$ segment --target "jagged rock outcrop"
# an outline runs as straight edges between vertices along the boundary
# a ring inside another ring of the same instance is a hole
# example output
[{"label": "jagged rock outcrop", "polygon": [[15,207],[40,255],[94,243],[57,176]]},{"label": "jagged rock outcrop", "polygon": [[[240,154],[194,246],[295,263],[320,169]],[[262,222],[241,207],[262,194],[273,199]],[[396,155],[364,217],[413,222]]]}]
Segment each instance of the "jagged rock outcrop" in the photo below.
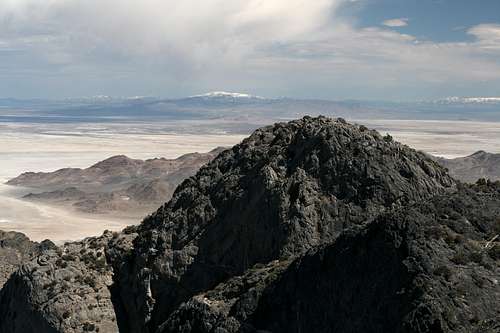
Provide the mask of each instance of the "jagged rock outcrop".
[{"label": "jagged rock outcrop", "polygon": [[55,245],[51,242],[47,240],[40,243],[32,242],[24,234],[16,232],[5,232],[0,230],[0,289],[4,284],[12,273],[24,262],[37,255],[43,251],[51,248],[55,248]]},{"label": "jagged rock outcrop", "polygon": [[347,230],[334,243],[314,249],[287,266],[282,263],[271,263],[269,267],[251,269],[243,276],[234,278],[209,291],[199,294],[181,305],[158,331],[162,333],[173,332],[253,332],[257,331],[286,332],[493,332],[500,332],[500,264],[500,244],[495,238],[500,234],[500,185],[462,187],[457,193],[438,196],[427,202],[415,204],[384,214],[368,225]]},{"label": "jagged rock outcrop", "polygon": [[452,187],[454,182],[441,167],[424,155],[364,127],[351,125],[342,120],[306,117],[300,120],[275,125],[258,130],[240,144],[224,152],[192,178],[180,185],[170,202],[144,221],[139,228],[133,251],[124,264],[120,262],[116,274],[117,293],[122,300],[130,332],[154,332],[183,301],[233,276],[242,274],[257,263],[264,264],[274,260],[285,260],[301,254],[311,248],[332,241],[346,228],[368,222],[385,210],[430,197]]},{"label": "jagged rock outcrop", "polygon": [[106,232],[100,237],[88,238],[82,241],[69,243],[62,246],[44,250],[22,266],[19,270],[15,272],[4,286],[0,294],[0,332],[34,332],[38,333],[61,332],[67,333],[88,332],[114,333],[119,331],[119,324],[116,318],[112,297],[109,289],[112,285],[112,271],[106,260],[105,249],[110,243],[114,245],[116,249],[124,249],[131,245],[131,241],[135,236],[133,232],[116,233]]}]

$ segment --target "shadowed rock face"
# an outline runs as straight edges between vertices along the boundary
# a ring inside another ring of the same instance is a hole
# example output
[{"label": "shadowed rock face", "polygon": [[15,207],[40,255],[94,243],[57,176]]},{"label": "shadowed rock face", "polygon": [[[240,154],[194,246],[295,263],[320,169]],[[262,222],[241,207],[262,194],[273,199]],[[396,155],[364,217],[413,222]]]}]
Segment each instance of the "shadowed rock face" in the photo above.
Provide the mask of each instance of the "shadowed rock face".
[{"label": "shadowed rock face", "polygon": [[437,164],[419,153],[365,128],[348,124],[341,120],[333,120],[321,117],[303,119],[258,130],[241,144],[225,152],[177,189],[171,201],[142,223],[132,253],[125,264],[117,270],[116,280],[132,332],[153,332],[179,304],[195,294],[214,287],[218,283],[243,272],[256,264],[285,259],[299,255],[311,248],[334,240],[342,230],[371,220],[387,209],[396,207],[440,193],[455,183]]},{"label": "shadowed rock face", "polygon": [[[142,333],[185,332],[329,332],[333,330],[340,332],[496,332],[500,326],[498,319],[500,288],[498,283],[500,218],[500,191],[496,184],[487,183],[476,186],[460,186],[436,163],[424,155],[364,127],[322,117],[307,118],[260,129],[240,144],[224,152],[179,186],[170,201],[136,227],[117,233],[68,244],[58,250],[49,251],[23,266],[7,283],[0,294],[0,332],[18,333],[73,332],[89,331]],[[76,278],[77,271],[95,280]],[[69,273],[70,288],[63,287]],[[87,306],[98,298],[97,308]],[[73,315],[69,316],[61,310],[61,305]],[[75,260],[61,262],[73,254]],[[53,287],[49,293],[46,284]]]},{"label": "shadowed rock face", "polygon": [[366,226],[347,230],[334,243],[317,248],[298,258],[289,265],[282,261],[250,269],[242,276],[235,277],[211,290],[198,294],[180,306],[157,332],[252,332],[259,331],[284,332],[498,332],[500,328],[499,243],[491,241],[500,233],[500,187],[493,185],[489,187],[464,187],[454,194],[435,197],[427,202],[415,204],[382,215]]}]

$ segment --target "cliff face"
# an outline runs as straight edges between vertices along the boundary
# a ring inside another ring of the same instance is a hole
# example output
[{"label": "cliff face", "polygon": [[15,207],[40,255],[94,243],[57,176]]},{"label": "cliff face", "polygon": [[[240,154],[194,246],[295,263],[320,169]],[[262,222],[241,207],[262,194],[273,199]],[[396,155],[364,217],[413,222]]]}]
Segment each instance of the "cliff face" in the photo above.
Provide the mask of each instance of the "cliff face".
[{"label": "cliff face", "polygon": [[108,264],[104,250],[110,243],[117,249],[125,249],[131,245],[130,241],[135,235],[131,233],[114,234],[106,231],[102,237],[89,238],[79,242],[68,243],[62,246],[45,249],[32,259],[25,262],[23,266],[11,276],[9,280],[4,286],[0,295],[0,332],[35,332],[39,333],[60,332],[72,333],[81,332],[118,332],[119,324],[116,317],[110,290],[113,284],[111,268]]},{"label": "cliff face", "polygon": [[179,304],[195,294],[211,288],[234,275],[241,274],[255,264],[286,259],[299,255],[313,247],[333,241],[342,230],[371,220],[387,209],[396,207],[440,193],[455,183],[441,167],[421,154],[365,128],[326,118],[306,118],[285,124],[280,124],[258,130],[241,144],[223,153],[194,177],[184,182],[176,191],[171,201],[142,223],[132,253],[117,271],[116,282],[132,332],[153,332]]},{"label": "cliff face", "polygon": [[41,243],[32,242],[23,234],[15,232],[5,232],[0,230],[0,289],[4,284],[12,273],[24,262],[37,255],[43,251],[44,249],[55,248],[55,245],[49,241],[45,241]]},{"label": "cliff face", "polygon": [[[117,234],[109,233],[51,251],[23,266],[9,281],[0,294],[0,332],[79,332],[83,331],[149,333],[178,332],[331,332],[456,332],[496,332],[499,328],[500,289],[499,282],[500,187],[490,183],[470,187],[458,184],[435,162],[424,155],[364,127],[322,117],[307,118],[260,129],[240,144],[224,152],[179,186],[170,201],[136,227]],[[79,279],[77,275],[89,276],[94,279]],[[46,284],[53,285],[52,292],[47,292]]]},{"label": "cliff face", "polygon": [[497,332],[500,328],[500,310],[498,306],[500,295],[499,280],[500,268],[498,264],[500,245],[491,241],[500,231],[500,187],[492,186],[488,188],[464,187],[454,194],[435,197],[424,203],[413,204],[402,209],[383,214],[370,224],[344,232],[335,242],[312,250],[288,264],[284,262],[273,262],[266,266],[256,266],[243,275],[231,279],[206,292],[200,293],[181,305],[157,332],[213,332],[216,328],[223,332],[252,332],[257,331],[288,332]]}]

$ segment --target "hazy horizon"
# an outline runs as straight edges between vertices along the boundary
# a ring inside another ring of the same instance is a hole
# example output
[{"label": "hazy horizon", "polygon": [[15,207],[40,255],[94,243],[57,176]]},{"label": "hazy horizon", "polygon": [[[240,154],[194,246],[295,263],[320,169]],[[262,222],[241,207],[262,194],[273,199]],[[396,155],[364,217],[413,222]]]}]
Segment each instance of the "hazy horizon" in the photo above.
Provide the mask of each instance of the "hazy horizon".
[{"label": "hazy horizon", "polygon": [[250,97],[254,97],[266,99],[316,100],[338,102],[346,102],[350,101],[369,102],[404,103],[432,102],[436,102],[457,99],[497,99],[500,103],[500,92],[496,95],[445,95],[434,98],[395,99],[385,98],[374,99],[350,98],[328,98],[327,96],[320,98],[309,96],[303,96],[299,97],[290,95],[259,95],[246,91],[229,91],[210,90],[202,92],[196,93],[192,95],[139,95],[135,94],[127,95],[110,95],[102,93],[94,95],[77,95],[62,97],[37,96],[27,97],[0,96],[0,101],[9,99],[21,101],[39,100],[42,101],[66,101],[92,99],[99,99],[103,100],[110,99],[123,99],[127,100],[142,99],[155,99],[176,100],[202,96],[217,93],[247,95]]}]

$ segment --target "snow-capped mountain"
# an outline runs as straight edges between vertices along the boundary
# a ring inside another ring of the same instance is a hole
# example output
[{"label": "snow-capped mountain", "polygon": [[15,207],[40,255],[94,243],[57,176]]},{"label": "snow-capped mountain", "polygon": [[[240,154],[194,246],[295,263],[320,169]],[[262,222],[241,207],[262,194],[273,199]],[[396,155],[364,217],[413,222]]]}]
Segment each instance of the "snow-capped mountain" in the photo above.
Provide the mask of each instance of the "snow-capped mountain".
[{"label": "snow-capped mountain", "polygon": [[439,104],[500,104],[500,97],[449,97],[444,99],[436,101]]},{"label": "snow-capped mountain", "polygon": [[201,98],[214,99],[212,98],[221,99],[265,99],[265,98],[258,96],[243,93],[227,92],[223,91],[213,91],[215,92],[211,92],[203,94],[191,96],[188,98]]}]

